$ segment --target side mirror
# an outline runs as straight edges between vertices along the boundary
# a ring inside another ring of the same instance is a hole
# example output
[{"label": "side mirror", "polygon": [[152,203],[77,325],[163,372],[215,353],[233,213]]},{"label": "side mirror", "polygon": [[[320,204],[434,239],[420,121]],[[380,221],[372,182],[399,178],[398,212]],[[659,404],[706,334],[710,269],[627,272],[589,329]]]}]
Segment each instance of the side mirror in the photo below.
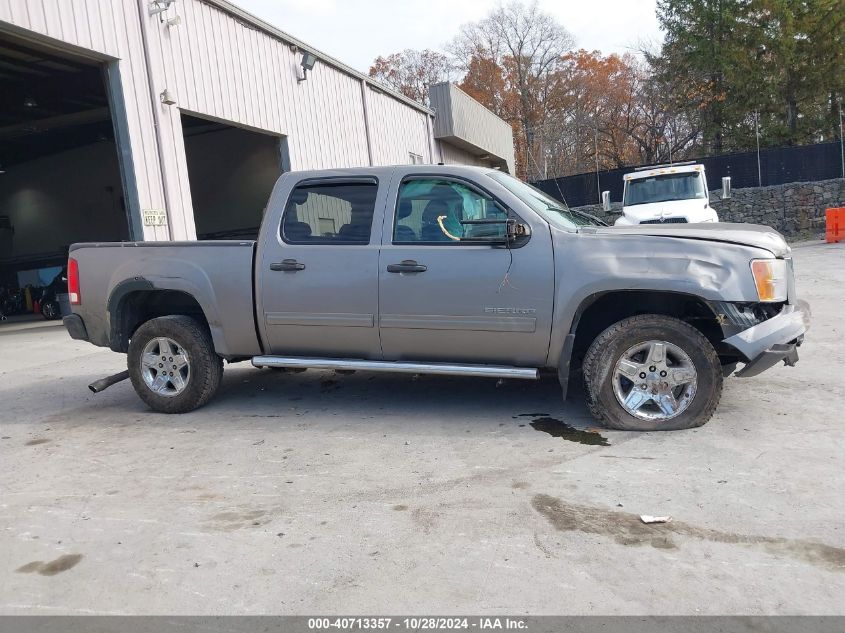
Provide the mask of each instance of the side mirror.
[{"label": "side mirror", "polygon": [[530,227],[526,224],[520,223],[512,219],[509,219],[507,225],[507,236],[509,241],[515,241],[520,238],[527,237],[530,235]]},{"label": "side mirror", "polygon": [[602,207],[605,212],[611,211],[610,191],[603,191],[601,194],[602,203]]},{"label": "side mirror", "polygon": [[488,244],[503,245],[509,244],[530,235],[530,229],[528,225],[520,223],[510,217],[509,219],[462,220],[460,224],[466,226],[497,227],[502,225],[506,225],[505,235],[502,235],[500,229],[491,230],[489,236],[484,234],[484,228],[473,232],[477,233],[470,237],[464,237],[459,241],[466,242],[480,242]]},{"label": "side mirror", "polygon": [[731,199],[731,177],[727,176],[722,178],[722,190],[721,199]]}]

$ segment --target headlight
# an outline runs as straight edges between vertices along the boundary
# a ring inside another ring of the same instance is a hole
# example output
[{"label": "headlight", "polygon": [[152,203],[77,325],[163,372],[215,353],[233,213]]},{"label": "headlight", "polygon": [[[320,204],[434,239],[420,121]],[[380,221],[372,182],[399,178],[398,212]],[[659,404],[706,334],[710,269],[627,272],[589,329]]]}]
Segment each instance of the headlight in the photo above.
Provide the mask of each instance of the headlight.
[{"label": "headlight", "polygon": [[787,301],[787,270],[786,261],[782,259],[757,259],[751,261],[751,268],[757,289],[758,297],[761,302],[774,302]]}]

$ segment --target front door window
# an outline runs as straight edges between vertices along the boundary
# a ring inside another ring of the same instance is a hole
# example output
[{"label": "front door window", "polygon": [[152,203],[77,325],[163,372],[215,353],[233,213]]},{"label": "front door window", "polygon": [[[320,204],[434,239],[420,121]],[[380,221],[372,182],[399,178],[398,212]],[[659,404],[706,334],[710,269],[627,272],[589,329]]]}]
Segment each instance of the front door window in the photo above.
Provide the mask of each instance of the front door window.
[{"label": "front door window", "polygon": [[[477,244],[485,239],[500,240],[505,237],[507,228],[504,222],[507,218],[506,212],[490,198],[459,182],[434,179],[415,179],[403,182],[400,187],[393,236],[393,244],[458,244],[463,241]],[[492,220],[501,222],[487,224],[474,222]]]}]

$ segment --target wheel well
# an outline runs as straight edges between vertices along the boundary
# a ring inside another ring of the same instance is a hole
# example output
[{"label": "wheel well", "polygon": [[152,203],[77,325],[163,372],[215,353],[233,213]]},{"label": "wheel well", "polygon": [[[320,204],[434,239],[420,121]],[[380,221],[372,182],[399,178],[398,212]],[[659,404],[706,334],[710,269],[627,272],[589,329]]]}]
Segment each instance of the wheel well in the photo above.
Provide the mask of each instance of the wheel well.
[{"label": "wheel well", "polygon": [[578,311],[571,330],[575,337],[570,364],[571,369],[580,369],[581,362],[589,346],[598,335],[609,326],[623,319],[641,314],[658,314],[677,318],[688,323],[700,331],[713,345],[724,364],[732,361],[727,356],[723,356],[721,346],[723,335],[714,313],[707,303],[695,296],[681,293],[646,291],[617,291],[594,296],[587,300]]},{"label": "wheel well", "polygon": [[171,290],[139,290],[128,293],[122,297],[111,313],[111,325],[110,346],[112,350],[124,353],[128,351],[130,337],[142,324],[154,318],[171,315],[181,315],[193,317],[208,329],[208,322],[201,307],[195,298],[186,292]]}]

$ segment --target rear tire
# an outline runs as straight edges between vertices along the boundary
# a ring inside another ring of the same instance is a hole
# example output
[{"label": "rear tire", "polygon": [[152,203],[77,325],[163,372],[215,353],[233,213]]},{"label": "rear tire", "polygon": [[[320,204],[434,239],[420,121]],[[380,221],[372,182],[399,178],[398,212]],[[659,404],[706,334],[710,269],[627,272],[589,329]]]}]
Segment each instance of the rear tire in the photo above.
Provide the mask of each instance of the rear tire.
[{"label": "rear tire", "polygon": [[209,331],[198,321],[188,316],[172,315],[153,319],[140,326],[132,336],[128,352],[128,368],[133,386],[137,394],[150,408],[163,413],[184,413],[202,406],[214,395],[220,384],[223,370],[222,359],[217,355]]},{"label": "rear tire", "polygon": [[592,415],[609,427],[614,429],[644,431],[688,429],[703,425],[712,417],[721,397],[723,378],[720,361],[711,343],[697,329],[678,319],[660,315],[641,315],[624,319],[606,329],[593,341],[583,361],[583,372],[587,404]]}]

